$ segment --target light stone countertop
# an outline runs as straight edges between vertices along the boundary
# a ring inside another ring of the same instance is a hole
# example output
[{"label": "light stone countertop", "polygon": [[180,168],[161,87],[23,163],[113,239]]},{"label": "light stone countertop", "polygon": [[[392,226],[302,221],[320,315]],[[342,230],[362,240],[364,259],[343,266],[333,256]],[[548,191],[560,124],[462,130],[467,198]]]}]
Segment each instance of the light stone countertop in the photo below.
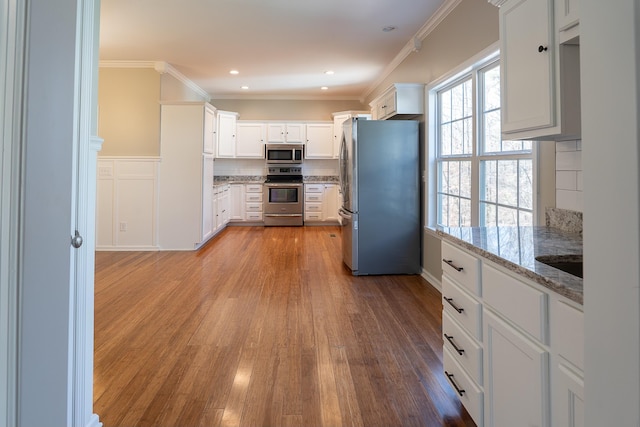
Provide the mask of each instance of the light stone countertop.
[{"label": "light stone countertop", "polygon": [[303,182],[306,183],[338,183],[339,181],[339,177],[337,176],[304,176],[303,178]]},{"label": "light stone countertop", "polygon": [[533,227],[436,227],[436,234],[444,240],[459,245],[480,256],[488,259],[549,289],[574,301],[583,304],[583,279],[564,272],[537,261],[535,257],[546,255],[582,255],[582,235],[566,232],[556,228],[537,226]]},{"label": "light stone countertop", "polygon": [[266,177],[258,175],[242,175],[230,176],[214,176],[214,184],[239,183],[264,183]]},{"label": "light stone countertop", "polygon": [[[224,176],[214,176],[214,184],[239,183],[264,183],[266,177],[257,175],[238,175],[232,176],[226,175]],[[306,175],[302,178],[304,183],[339,183],[339,176],[322,176]]]}]

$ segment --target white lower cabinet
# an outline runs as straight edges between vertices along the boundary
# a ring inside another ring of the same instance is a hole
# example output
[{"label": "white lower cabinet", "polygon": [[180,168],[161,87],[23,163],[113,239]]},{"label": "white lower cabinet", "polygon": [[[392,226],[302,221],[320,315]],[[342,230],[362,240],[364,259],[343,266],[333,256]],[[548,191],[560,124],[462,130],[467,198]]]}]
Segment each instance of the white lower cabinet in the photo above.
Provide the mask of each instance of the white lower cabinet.
[{"label": "white lower cabinet", "polygon": [[443,339],[443,362],[446,375],[463,404],[478,426],[562,426],[584,426],[584,401],[583,397],[584,325],[582,306],[499,265],[450,242],[442,241],[443,269],[442,283],[443,311],[442,319]]},{"label": "white lower cabinet", "polygon": [[263,221],[263,195],[261,182],[254,184],[231,184],[230,193],[230,200],[229,221],[236,223],[258,223]]},{"label": "white lower cabinet", "polygon": [[245,214],[245,184],[230,184],[230,221],[243,221]]},{"label": "white lower cabinet", "polygon": [[485,425],[498,427],[505,426],[549,426],[549,352],[532,340],[528,338],[488,309],[484,309],[485,386]]},{"label": "white lower cabinet", "polygon": [[304,221],[310,223],[338,223],[339,219],[338,212],[339,205],[338,188],[338,184],[330,184],[315,183],[311,184],[305,184],[304,194],[305,198],[304,209]]}]

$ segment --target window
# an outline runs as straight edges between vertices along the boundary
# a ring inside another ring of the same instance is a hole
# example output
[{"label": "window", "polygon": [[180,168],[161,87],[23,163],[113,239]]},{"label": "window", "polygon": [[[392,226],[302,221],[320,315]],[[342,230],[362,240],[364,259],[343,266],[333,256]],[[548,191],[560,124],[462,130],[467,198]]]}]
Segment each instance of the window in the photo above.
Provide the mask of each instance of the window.
[{"label": "window", "polygon": [[531,141],[507,141],[501,139],[500,106],[500,70],[498,60],[494,58],[435,88],[431,95],[435,102],[437,187],[435,200],[438,225],[447,226],[508,226],[533,225],[534,187],[533,153]]}]

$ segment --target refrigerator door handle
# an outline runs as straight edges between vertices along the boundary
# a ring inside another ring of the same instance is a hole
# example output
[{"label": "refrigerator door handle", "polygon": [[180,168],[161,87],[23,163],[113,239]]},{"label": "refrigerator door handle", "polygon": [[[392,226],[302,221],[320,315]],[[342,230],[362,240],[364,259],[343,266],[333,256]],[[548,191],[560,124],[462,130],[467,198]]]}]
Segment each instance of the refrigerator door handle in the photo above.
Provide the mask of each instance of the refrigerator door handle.
[{"label": "refrigerator door handle", "polygon": [[340,208],[338,214],[339,212],[339,216],[345,219],[350,220],[352,219],[352,215],[342,208]]}]

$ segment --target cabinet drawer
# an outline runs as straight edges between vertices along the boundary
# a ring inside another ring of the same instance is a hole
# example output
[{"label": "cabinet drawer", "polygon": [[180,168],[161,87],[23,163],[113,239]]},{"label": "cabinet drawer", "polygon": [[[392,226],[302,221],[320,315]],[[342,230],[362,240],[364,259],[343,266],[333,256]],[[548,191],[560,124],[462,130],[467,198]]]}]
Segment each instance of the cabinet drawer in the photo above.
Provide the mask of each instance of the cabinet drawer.
[{"label": "cabinet drawer", "polygon": [[261,212],[246,212],[246,213],[245,217],[247,221],[263,221],[263,213]]},{"label": "cabinet drawer", "polygon": [[246,207],[245,208],[246,212],[262,212],[262,203],[246,203]]},{"label": "cabinet drawer", "polygon": [[247,202],[262,202],[262,194],[261,192],[259,193],[246,193],[245,197]]},{"label": "cabinet drawer", "polygon": [[464,291],[443,275],[442,282],[442,292],[444,311],[463,326],[473,337],[481,341],[482,337],[482,307],[480,303]]},{"label": "cabinet drawer", "polygon": [[552,337],[552,346],[557,348],[559,354],[580,369],[584,370],[584,315],[582,311],[567,304],[561,301],[556,301],[555,306],[555,315],[552,320],[553,324]]},{"label": "cabinet drawer", "polygon": [[323,200],[323,194],[321,193],[307,193],[309,192],[305,193],[305,202],[322,202]]},{"label": "cabinet drawer", "polygon": [[443,241],[442,246],[442,268],[444,273],[453,278],[470,292],[475,295],[481,296],[480,275],[480,263],[479,259],[456,247],[448,243]]},{"label": "cabinet drawer", "polygon": [[262,193],[262,184],[246,184],[245,187],[245,192],[250,193]]},{"label": "cabinet drawer", "polygon": [[324,185],[322,184],[306,184],[305,187],[305,192],[308,193],[322,193],[324,190]]},{"label": "cabinet drawer", "polygon": [[482,347],[461,328],[451,317],[447,312],[443,312],[443,337],[444,347],[450,351],[453,358],[463,367],[476,383],[481,384],[483,380],[482,373],[483,366],[482,363]]},{"label": "cabinet drawer", "polygon": [[548,340],[546,327],[547,323],[547,295],[529,285],[490,266],[485,263],[482,268],[483,298],[484,302],[538,340],[546,344]]},{"label": "cabinet drawer", "polygon": [[322,221],[322,213],[320,212],[305,212],[305,221]]},{"label": "cabinet drawer", "polygon": [[320,203],[314,203],[310,202],[312,203],[305,203],[305,204],[304,208],[305,212],[322,212],[322,207],[324,206]]},{"label": "cabinet drawer", "polygon": [[[483,425],[483,397],[483,392],[466,373],[455,360],[453,355],[446,348],[443,352],[443,363],[446,376],[460,400],[470,415],[478,426]],[[458,392],[455,387],[462,391]]]}]

